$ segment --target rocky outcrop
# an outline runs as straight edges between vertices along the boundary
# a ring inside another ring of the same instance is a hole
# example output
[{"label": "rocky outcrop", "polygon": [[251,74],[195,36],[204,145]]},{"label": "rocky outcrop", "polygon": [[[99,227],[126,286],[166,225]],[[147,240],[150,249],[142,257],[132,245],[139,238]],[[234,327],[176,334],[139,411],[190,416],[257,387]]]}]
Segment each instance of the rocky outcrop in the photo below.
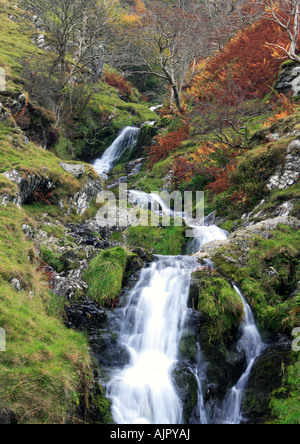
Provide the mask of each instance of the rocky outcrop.
[{"label": "rocky outcrop", "polygon": [[21,173],[14,169],[3,173],[3,174],[8,180],[17,185],[19,190],[15,196],[8,195],[6,199],[3,196],[3,204],[7,203],[10,201],[18,205],[27,204],[37,200],[39,194],[46,196],[50,193],[55,189],[55,185],[53,181],[49,177],[35,174],[22,175]]},{"label": "rocky outcrop", "polygon": [[[278,188],[280,189],[284,189],[293,185],[297,183],[299,178],[300,170],[300,140],[294,140],[289,146],[287,150],[287,154],[285,164],[278,166],[275,173],[270,179],[266,187],[270,190]],[[300,67],[299,70],[300,73]],[[300,77],[299,80],[300,83]]]},{"label": "rocky outcrop", "polygon": [[67,316],[67,323],[68,327],[80,331],[90,331],[97,330],[105,325],[107,317],[106,311],[101,307],[100,307],[94,302],[88,298],[83,298],[73,305],[67,305],[65,309]]},{"label": "rocky outcrop", "polygon": [[289,66],[284,68],[280,74],[280,75],[276,88],[278,91],[285,94],[291,92],[289,91],[293,91],[294,96],[298,95],[300,91],[300,66],[297,65],[293,63],[292,62]]},{"label": "rocky outcrop", "polygon": [[[214,241],[206,244],[201,248],[201,252],[194,255],[200,259],[210,258],[220,249],[225,247],[226,248],[233,246],[238,247],[240,252],[239,259],[239,265],[242,266],[247,262],[249,250],[249,240],[253,239],[254,236],[259,236],[265,238],[269,238],[269,232],[276,229],[280,225],[290,226],[292,229],[297,230],[300,228],[300,221],[294,217],[286,216],[279,216],[272,219],[268,219],[248,226],[243,229],[239,229],[230,235],[227,240],[219,241]],[[232,259],[234,263],[238,259]]]},{"label": "rocky outcrop", "polygon": [[[60,185],[59,183],[55,183],[51,178],[47,176],[47,167],[41,172],[46,175],[38,174],[22,174],[18,171],[13,169],[2,174],[11,182],[18,186],[18,192],[14,194],[8,193],[0,194],[0,201],[4,206],[11,202],[19,206],[25,204],[29,204],[35,201],[41,200],[48,204],[54,203],[55,199],[54,192]],[[69,199],[67,203],[69,208],[68,214],[69,216],[74,208],[78,215],[81,215],[90,208],[91,203],[98,195],[102,190],[102,185],[100,179],[94,180],[88,177],[86,183],[82,186],[81,190],[71,197]],[[77,179],[86,172],[84,165],[68,165],[67,168],[69,173],[73,174]],[[64,204],[61,200],[60,203],[61,207],[64,208]]]},{"label": "rocky outcrop", "polygon": [[69,214],[74,207],[78,215],[82,215],[90,207],[90,203],[95,200],[98,195],[102,190],[102,185],[100,179],[95,181],[89,177],[87,182],[78,193],[77,193],[68,201],[69,207]]}]

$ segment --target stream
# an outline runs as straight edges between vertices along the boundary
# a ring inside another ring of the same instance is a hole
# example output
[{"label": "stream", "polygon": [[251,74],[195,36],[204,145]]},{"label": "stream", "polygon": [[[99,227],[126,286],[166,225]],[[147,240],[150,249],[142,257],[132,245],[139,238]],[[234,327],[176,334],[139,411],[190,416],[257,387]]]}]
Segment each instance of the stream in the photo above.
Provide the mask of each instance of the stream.
[{"label": "stream", "polygon": [[[227,239],[228,233],[217,226],[209,224],[205,219],[193,225],[186,220],[187,224],[193,229],[195,236],[184,256],[173,257],[157,256],[149,268],[144,268],[135,286],[125,297],[125,303],[112,314],[118,319],[119,333],[118,341],[129,351],[130,361],[128,365],[113,371],[107,387],[107,395],[112,403],[112,412],[114,420],[117,424],[184,424],[184,419],[182,402],[174,381],[174,370],[179,361],[179,346],[191,313],[188,302],[192,273],[200,266],[193,254],[199,252],[204,244],[212,241]],[[194,416],[199,424],[219,423],[230,424],[240,424],[243,420],[241,410],[243,393],[255,361],[262,351],[262,341],[251,310],[239,288],[233,283],[233,287],[243,302],[245,317],[241,326],[241,337],[238,344],[238,352],[245,353],[247,360],[247,368],[236,385],[229,392],[223,401],[213,413],[206,410],[203,392],[203,385],[205,378],[205,365],[199,346],[196,364],[190,370],[197,382],[198,390],[198,404]],[[103,179],[107,179],[107,174],[125,152],[133,147],[138,138],[139,128],[128,127],[123,130],[101,158],[94,163],[94,168]],[[155,203],[159,208],[158,212],[173,216],[174,214],[159,197],[136,190],[129,190],[129,203],[148,210],[150,204]],[[207,265],[213,269],[213,264],[208,261]]]}]

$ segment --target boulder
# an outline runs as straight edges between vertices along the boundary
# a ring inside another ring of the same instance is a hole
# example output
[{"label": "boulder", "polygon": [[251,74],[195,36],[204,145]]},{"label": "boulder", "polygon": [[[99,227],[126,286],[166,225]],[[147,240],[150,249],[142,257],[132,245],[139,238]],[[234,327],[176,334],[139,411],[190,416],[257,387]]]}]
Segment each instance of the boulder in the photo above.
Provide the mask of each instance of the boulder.
[{"label": "boulder", "polygon": [[75,165],[62,162],[60,165],[65,171],[73,175],[77,178],[80,178],[84,173],[85,175],[85,165],[81,164],[82,165]]}]

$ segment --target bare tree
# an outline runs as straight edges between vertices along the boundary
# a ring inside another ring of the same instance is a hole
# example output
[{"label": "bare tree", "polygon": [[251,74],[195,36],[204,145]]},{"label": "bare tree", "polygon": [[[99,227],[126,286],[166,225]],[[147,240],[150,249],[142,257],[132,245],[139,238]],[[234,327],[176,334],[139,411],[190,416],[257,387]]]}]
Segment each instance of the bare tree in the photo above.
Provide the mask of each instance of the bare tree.
[{"label": "bare tree", "polygon": [[227,89],[219,90],[218,97],[204,101],[194,106],[191,117],[193,124],[203,136],[207,135],[208,140],[219,143],[233,150],[240,149],[248,149],[252,134],[252,130],[257,124],[259,116],[261,121],[265,121],[266,117],[270,111],[270,105],[257,100],[250,101],[244,94],[241,88],[232,83],[228,85]]},{"label": "bare tree", "polygon": [[38,18],[39,27],[45,31],[48,42],[56,54],[56,58],[52,68],[53,70],[59,67],[60,71],[61,83],[63,87],[77,74],[97,60],[102,60],[104,56],[105,38],[105,32],[108,26],[109,21],[106,11],[106,0],[26,0],[25,4]]},{"label": "bare tree", "polygon": [[267,43],[268,45],[276,47],[283,51],[289,59],[293,60],[300,63],[300,56],[298,53],[298,47],[300,32],[300,0],[262,0],[257,3],[263,4],[266,10],[265,19],[273,21],[278,24],[281,28],[285,30],[289,40],[289,44],[288,48],[278,44]]},{"label": "bare tree", "polygon": [[176,0],[172,2],[148,2],[146,8],[146,12],[141,14],[135,26],[125,28],[122,33],[123,45],[122,50],[124,57],[119,56],[119,66],[125,70],[130,65],[134,66],[134,71],[143,74],[151,74],[164,80],[171,90],[171,105],[174,100],[178,110],[182,109],[181,96],[182,90],[186,80],[187,74],[192,66],[198,61],[199,57],[207,56],[209,46],[208,39],[209,35],[207,23],[208,17],[203,14],[203,10],[196,0]]}]

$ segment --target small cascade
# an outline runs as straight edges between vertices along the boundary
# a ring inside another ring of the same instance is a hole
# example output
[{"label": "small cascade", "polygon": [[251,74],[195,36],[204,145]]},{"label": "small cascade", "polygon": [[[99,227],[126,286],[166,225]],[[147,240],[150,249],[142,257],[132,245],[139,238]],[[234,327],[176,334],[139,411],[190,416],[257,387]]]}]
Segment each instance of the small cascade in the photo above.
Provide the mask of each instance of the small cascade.
[{"label": "small cascade", "polygon": [[100,159],[96,160],[93,166],[96,172],[105,180],[107,179],[107,173],[116,165],[118,161],[124,153],[128,150],[132,150],[137,142],[140,130],[139,128],[133,127],[126,127],[121,131],[119,135],[110,147],[108,148]]},{"label": "small cascade", "polygon": [[130,294],[127,306],[124,311],[123,327],[120,340],[129,349],[131,360],[129,365],[114,375],[108,387],[107,393],[112,402],[112,410],[115,421],[119,424],[182,424],[182,410],[181,401],[172,380],[172,370],[178,357],[179,345],[186,316],[191,274],[198,264],[194,258],[184,257],[159,257],[150,269],[144,269],[139,281]]},{"label": "small cascade", "polygon": [[244,305],[245,317],[241,325],[242,331],[242,336],[238,344],[238,348],[239,352],[245,352],[247,360],[247,368],[235,386],[231,390],[224,401],[221,410],[221,416],[218,420],[223,424],[240,424],[242,421],[241,405],[242,406],[243,393],[246,387],[252,369],[256,359],[259,357],[263,349],[263,343],[260,335],[255,323],[254,317],[250,307],[239,288],[234,284],[234,289],[240,297]]}]

